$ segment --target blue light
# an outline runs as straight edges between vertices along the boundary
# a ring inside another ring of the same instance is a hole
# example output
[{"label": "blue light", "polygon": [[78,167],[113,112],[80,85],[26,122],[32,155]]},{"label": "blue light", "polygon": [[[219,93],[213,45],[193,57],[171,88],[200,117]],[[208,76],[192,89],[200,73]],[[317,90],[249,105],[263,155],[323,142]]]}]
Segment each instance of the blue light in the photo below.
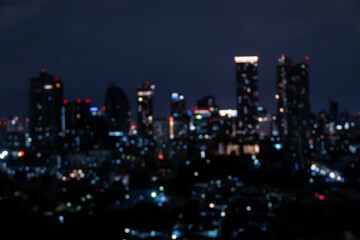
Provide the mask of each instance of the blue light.
[{"label": "blue light", "polygon": [[274,148],[277,150],[280,150],[282,147],[282,145],[280,144],[274,144]]},{"label": "blue light", "polygon": [[299,165],[300,164],[296,163],[294,165],[296,171],[300,170],[299,169]]},{"label": "blue light", "polygon": [[310,145],[310,149],[314,149],[314,146],[312,145]]},{"label": "blue light", "polygon": [[171,98],[174,99],[179,99],[179,94],[177,93],[172,93]]},{"label": "blue light", "polygon": [[97,112],[98,110],[98,108],[96,107],[90,107],[90,111],[93,112]]},{"label": "blue light", "polygon": [[178,230],[174,230],[172,233],[172,235],[176,235],[174,236],[179,237],[181,236],[181,234]]}]

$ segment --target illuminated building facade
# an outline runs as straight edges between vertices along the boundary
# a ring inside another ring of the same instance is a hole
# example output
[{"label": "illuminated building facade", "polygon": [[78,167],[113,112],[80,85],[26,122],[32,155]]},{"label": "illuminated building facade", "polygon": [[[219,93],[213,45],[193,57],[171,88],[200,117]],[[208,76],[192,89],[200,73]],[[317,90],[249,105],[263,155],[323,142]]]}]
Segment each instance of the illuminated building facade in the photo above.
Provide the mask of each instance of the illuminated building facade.
[{"label": "illuminated building facade", "polygon": [[175,92],[174,91],[171,95],[171,115],[169,119],[169,136],[170,140],[177,139],[182,139],[187,138],[188,134],[188,128],[189,118],[186,112],[185,98],[183,94]]},{"label": "illuminated building facade", "polygon": [[66,123],[65,124],[66,129],[65,134],[66,144],[65,142],[67,148],[79,150],[82,149],[90,148],[91,144],[91,139],[93,135],[92,130],[92,126],[90,110],[90,99],[85,99],[85,102],[79,99],[75,102],[67,102],[67,100],[64,100],[65,114]]},{"label": "illuminated building facade", "polygon": [[237,128],[237,136],[239,143],[244,144],[255,144],[258,140],[258,107],[259,103],[258,84],[258,56],[235,56],[234,60],[236,64],[236,86],[237,108],[238,113]]},{"label": "illuminated building facade", "polygon": [[137,93],[138,116],[137,117],[138,132],[139,136],[147,138],[149,138],[153,137],[153,102],[153,97],[154,93],[155,85],[149,82],[147,82],[138,86]]},{"label": "illuminated building facade", "polygon": [[185,116],[186,114],[186,108],[184,95],[180,93],[174,92],[171,95],[171,116],[173,116],[175,118],[181,118]]},{"label": "illuminated building facade", "polygon": [[63,96],[63,84],[59,79],[45,72],[45,70],[41,70],[39,77],[31,79],[30,99],[30,123],[32,142],[32,146],[38,149],[49,148],[55,148],[64,134],[62,127],[62,124],[64,120],[64,113],[62,112]]},{"label": "illuminated building facade", "polygon": [[309,88],[309,67],[307,56],[304,61],[295,61],[290,59],[283,54],[278,60],[277,72],[278,78],[277,93],[275,97],[278,105],[278,115],[277,119],[278,123],[279,135],[285,147],[291,154],[292,163],[291,164],[294,171],[306,169],[308,160],[309,150],[308,148],[309,144],[308,140],[310,135],[309,129],[310,117]]},{"label": "illuminated building facade", "polygon": [[197,106],[193,110],[192,116],[190,122],[189,127],[192,139],[203,140],[210,140],[218,137],[220,130],[220,124],[219,107],[215,103],[215,98],[212,96],[207,96],[197,101]]},{"label": "illuminated building facade", "polygon": [[113,84],[107,89],[105,100],[105,115],[110,135],[114,134],[117,135],[127,135],[130,129],[131,114],[129,102],[127,96],[121,88],[117,87]]}]

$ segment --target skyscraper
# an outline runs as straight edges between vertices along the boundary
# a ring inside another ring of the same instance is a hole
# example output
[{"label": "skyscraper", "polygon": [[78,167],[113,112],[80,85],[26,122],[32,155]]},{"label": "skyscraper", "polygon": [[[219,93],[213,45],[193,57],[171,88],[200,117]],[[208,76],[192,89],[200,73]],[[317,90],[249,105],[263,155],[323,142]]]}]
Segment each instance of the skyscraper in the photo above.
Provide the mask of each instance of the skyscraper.
[{"label": "skyscraper", "polygon": [[69,102],[66,100],[64,100],[66,125],[65,138],[66,144],[65,146],[69,148],[78,150],[91,147],[91,141],[93,136],[92,129],[91,117],[90,108],[90,99],[85,99],[85,102],[79,99],[74,102]]},{"label": "skyscraper", "polygon": [[[105,107],[106,111],[105,115],[109,130],[109,132],[121,132],[123,136],[129,133],[130,127],[130,120],[131,115],[129,102],[127,97],[122,88],[116,87],[112,82],[110,86],[107,90],[105,100]],[[114,134],[117,135],[119,134]]]},{"label": "skyscraper", "polygon": [[309,129],[310,114],[309,91],[309,67],[307,56],[304,61],[295,61],[283,55],[278,60],[277,72],[278,76],[277,93],[275,97],[277,99],[278,107],[278,127],[281,139],[284,144],[285,149],[291,153],[292,165],[293,170],[305,170],[307,166],[309,150],[308,147],[308,140],[310,136]]},{"label": "skyscraper", "polygon": [[237,108],[238,113],[237,128],[237,136],[239,143],[244,144],[255,144],[258,140],[258,107],[259,105],[258,100],[259,96],[258,91],[258,56],[235,56],[234,60],[236,64],[236,86]]},{"label": "skyscraper", "polygon": [[175,118],[181,118],[186,115],[185,103],[185,99],[183,94],[175,92],[174,91],[171,95],[171,116],[173,116]]},{"label": "skyscraper", "polygon": [[137,92],[138,116],[137,118],[138,132],[141,137],[152,137],[153,135],[153,97],[154,93],[155,85],[149,82],[146,82],[138,86]]},{"label": "skyscraper", "polygon": [[186,112],[185,98],[183,94],[175,92],[174,91],[171,95],[171,115],[169,119],[169,137],[171,140],[176,139],[182,139],[186,138],[188,134],[188,130],[189,118]]},{"label": "skyscraper", "polygon": [[31,105],[30,108],[30,119],[31,129],[32,145],[37,148],[55,148],[59,142],[60,137],[65,136],[62,128],[62,124],[65,120],[64,117],[65,113],[62,111],[63,97],[63,84],[59,79],[45,72],[45,70],[41,70],[39,77],[31,79],[30,100]]}]

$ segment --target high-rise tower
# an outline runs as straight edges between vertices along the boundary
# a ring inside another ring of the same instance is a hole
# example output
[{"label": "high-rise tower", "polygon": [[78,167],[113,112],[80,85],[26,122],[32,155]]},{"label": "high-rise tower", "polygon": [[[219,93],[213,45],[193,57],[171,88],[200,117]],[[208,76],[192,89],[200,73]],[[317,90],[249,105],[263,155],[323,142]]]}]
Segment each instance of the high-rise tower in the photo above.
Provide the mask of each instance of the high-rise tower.
[{"label": "high-rise tower", "polygon": [[45,72],[45,70],[41,70],[39,77],[31,79],[30,100],[31,105],[30,108],[30,119],[31,129],[32,145],[37,148],[53,148],[57,146],[61,137],[64,136],[64,130],[62,126],[65,120],[64,116],[65,114],[62,107],[63,101],[63,84],[59,79]]},{"label": "high-rise tower", "polygon": [[138,132],[140,136],[145,137],[152,137],[153,135],[153,97],[154,93],[155,85],[149,82],[147,82],[138,86],[137,92],[138,116],[137,120],[138,124]]},{"label": "high-rise tower", "polygon": [[309,128],[310,114],[309,91],[309,68],[307,56],[304,61],[295,61],[283,55],[278,60],[277,73],[278,77],[276,98],[278,105],[278,116],[277,118],[279,131],[281,140],[284,144],[284,146],[291,154],[293,170],[305,170],[307,166],[309,150],[308,148],[310,135]]},{"label": "high-rise tower", "polygon": [[258,83],[258,56],[235,56],[234,60],[236,64],[236,86],[237,108],[238,113],[237,128],[236,134],[238,139],[241,144],[255,144],[258,140],[258,108],[259,104]]},{"label": "high-rise tower", "polygon": [[105,102],[105,108],[106,110],[105,115],[109,130],[109,132],[121,132],[121,135],[125,135],[129,133],[130,127],[130,119],[131,115],[129,102],[127,96],[121,88],[117,87],[113,84],[111,84],[106,93]]}]

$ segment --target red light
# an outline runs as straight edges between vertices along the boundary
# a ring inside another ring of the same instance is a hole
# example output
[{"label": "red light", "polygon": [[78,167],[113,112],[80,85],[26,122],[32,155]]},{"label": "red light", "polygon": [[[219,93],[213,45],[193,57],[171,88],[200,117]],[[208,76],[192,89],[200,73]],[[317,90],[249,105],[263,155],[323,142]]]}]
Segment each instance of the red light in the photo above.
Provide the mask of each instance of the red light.
[{"label": "red light", "polygon": [[161,154],[159,154],[158,157],[161,161],[163,159],[163,155]]},{"label": "red light", "polygon": [[322,195],[320,195],[319,199],[322,200],[324,200],[326,198]]},{"label": "red light", "polygon": [[214,122],[212,121],[214,120],[210,119],[208,121],[210,124]]},{"label": "red light", "polygon": [[77,103],[81,103],[81,99],[77,99]]},{"label": "red light", "polygon": [[54,77],[54,81],[57,82],[58,81],[58,77]]},{"label": "red light", "polygon": [[105,111],[106,109],[105,105],[104,107],[103,105],[102,110]]},{"label": "red light", "polygon": [[45,73],[45,69],[41,69],[41,73],[44,74]]},{"label": "red light", "polygon": [[309,56],[305,56],[305,60],[309,60]]},{"label": "red light", "polygon": [[281,54],[281,58],[285,58],[285,54]]},{"label": "red light", "polygon": [[65,104],[69,103],[68,102],[68,100],[64,99],[63,102]]},{"label": "red light", "polygon": [[198,110],[198,107],[194,107],[194,110]]},{"label": "red light", "polygon": [[89,99],[85,99],[85,103],[90,103],[92,101]]},{"label": "red light", "polygon": [[115,108],[120,109],[120,105],[119,104],[115,106],[117,107]]},{"label": "red light", "polygon": [[314,195],[316,196],[314,197],[318,197],[320,195],[316,192]]},{"label": "red light", "polygon": [[173,121],[174,119],[173,115],[172,117],[171,115],[169,118],[170,121]]},{"label": "red light", "polygon": [[131,130],[135,130],[135,125],[131,125]]},{"label": "red light", "polygon": [[24,151],[19,151],[18,154],[19,157],[23,157],[25,155]]}]

